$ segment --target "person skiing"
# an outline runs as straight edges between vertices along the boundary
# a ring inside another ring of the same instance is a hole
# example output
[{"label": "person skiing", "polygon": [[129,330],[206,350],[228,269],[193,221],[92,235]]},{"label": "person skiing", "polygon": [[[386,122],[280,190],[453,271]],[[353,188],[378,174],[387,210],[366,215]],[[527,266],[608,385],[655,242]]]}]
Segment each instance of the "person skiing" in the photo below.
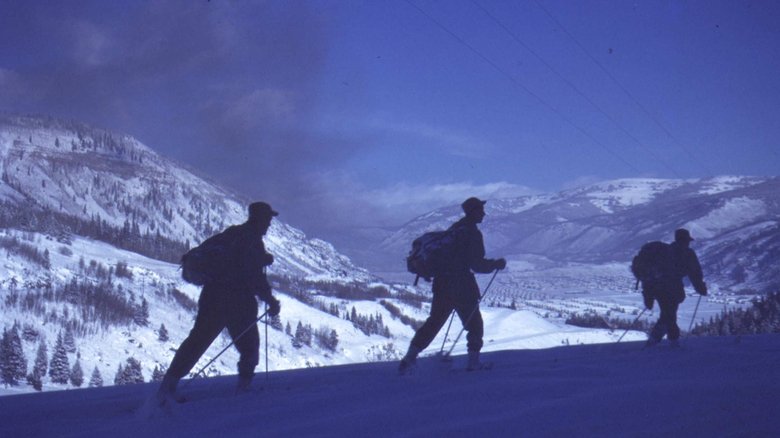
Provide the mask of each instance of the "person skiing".
[{"label": "person skiing", "polygon": [[463,228],[459,231],[464,243],[458,254],[453,254],[453,270],[433,277],[432,291],[433,295],[430,314],[424,323],[416,332],[410,343],[408,350],[399,365],[399,373],[404,374],[415,366],[418,354],[430,344],[447,320],[452,311],[456,311],[467,333],[467,341],[468,359],[467,370],[474,370],[482,367],[479,357],[483,342],[483,320],[479,309],[480,291],[473,273],[489,273],[495,270],[503,270],[506,266],[506,259],[486,259],[482,233],[477,226],[485,217],[484,206],[486,202],[472,196],[461,204],[465,216],[453,224],[449,229]]},{"label": "person skiing", "polygon": [[279,214],[264,202],[254,202],[248,206],[248,219],[245,223],[227,228],[219,237],[230,243],[230,261],[218,276],[204,284],[198,302],[198,312],[192,329],[175,354],[158,390],[158,400],[162,403],[174,396],[178,382],[189,372],[225,327],[239,352],[237,393],[249,389],[259,357],[259,333],[255,323],[258,317],[258,309],[256,297],[268,304],[268,316],[277,316],[280,311],[280,303],[273,295],[264,271],[274,260],[273,256],[266,252],[262,238],[270,227],[272,219]]},{"label": "person skiing", "polygon": [[658,280],[644,286],[649,299],[646,303],[646,307],[651,308],[653,299],[657,301],[660,309],[660,314],[659,318],[649,335],[646,346],[651,347],[658,344],[665,335],[673,346],[679,346],[680,329],[677,323],[677,313],[679,305],[685,298],[683,278],[687,276],[691,282],[696,292],[703,296],[707,295],[707,286],[703,279],[703,275],[699,260],[694,250],[690,248],[690,242],[694,240],[687,229],[677,229],[675,233],[675,240],[670,246],[670,271]]}]

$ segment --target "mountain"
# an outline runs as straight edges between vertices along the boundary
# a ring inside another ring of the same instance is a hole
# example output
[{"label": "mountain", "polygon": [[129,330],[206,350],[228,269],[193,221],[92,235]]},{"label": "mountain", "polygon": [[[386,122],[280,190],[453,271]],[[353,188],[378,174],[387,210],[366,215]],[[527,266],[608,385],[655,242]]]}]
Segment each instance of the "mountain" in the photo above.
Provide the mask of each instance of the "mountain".
[{"label": "mountain", "polygon": [[[69,367],[78,362],[86,375],[97,369],[108,385],[128,357],[141,361],[144,378],[149,381],[155,368],[163,369],[191,327],[200,289],[182,281],[175,261],[190,246],[230,224],[244,222],[246,201],[168,160],[131,137],[73,122],[41,117],[3,115],[0,119],[0,247],[5,255],[0,270],[0,304],[4,333],[15,333],[20,339],[30,373],[39,347],[44,346],[51,361],[59,339],[67,339]],[[392,299],[397,290],[381,283],[326,242],[308,238],[300,231],[276,219],[264,239],[276,262],[268,270],[284,306],[284,315],[269,332],[271,368],[276,369],[370,360],[396,354],[389,334],[412,329],[393,318],[379,302],[352,305],[351,300],[336,298],[345,294]],[[236,355],[231,349],[205,372],[211,375],[235,372]],[[197,366],[201,367],[228,343],[222,336]],[[70,386],[44,374],[43,381],[46,388]],[[26,387],[23,373],[14,380]],[[352,312],[357,318],[345,319]]]},{"label": "mountain", "polygon": [[421,359],[416,374],[398,377],[391,362],[271,372],[266,379],[256,379],[253,392],[234,396],[234,378],[224,377],[193,381],[182,393],[189,401],[156,411],[144,404],[156,388],[145,384],[0,397],[0,436],[138,437],[188,436],[361,437],[567,436],[586,437],[717,436],[770,437],[780,433],[780,417],[776,413],[780,398],[780,367],[776,367],[780,334],[747,336],[689,337],[677,351],[664,345],[644,351],[638,342],[488,353],[485,357],[496,364],[491,371],[464,372],[465,357],[459,356],[450,365],[435,358]]},{"label": "mountain", "polygon": [[[543,267],[571,264],[607,265],[613,263],[627,264],[642,244],[655,240],[671,241],[675,228],[688,228],[696,239],[693,246],[698,252],[708,280],[725,292],[754,293],[777,289],[780,284],[780,267],[776,262],[780,253],[780,178],[722,176],[695,180],[625,179],[610,181],[553,194],[506,199],[490,200],[486,206],[487,217],[481,226],[489,255],[506,257],[519,263],[535,263]],[[462,215],[458,205],[439,209],[410,221],[381,243],[384,253],[405,255],[412,240],[426,231],[445,228]]]},{"label": "mountain", "polygon": [[[146,235],[152,240],[166,239],[172,243],[182,243],[166,259],[176,261],[186,247],[199,242],[230,225],[245,222],[247,201],[196,175],[158,154],[132,137],[90,127],[81,123],[48,118],[5,115],[0,118],[0,200],[6,204],[5,210],[15,210],[17,217],[10,217],[6,212],[3,226],[23,224],[30,214],[49,219],[63,232],[73,232],[75,227],[62,225],[74,221],[95,222],[104,227],[113,227],[139,239]],[[371,277],[326,242],[316,239],[307,239],[303,232],[275,220],[265,239],[267,247],[277,260],[270,271],[280,275],[337,277],[367,280]]]}]

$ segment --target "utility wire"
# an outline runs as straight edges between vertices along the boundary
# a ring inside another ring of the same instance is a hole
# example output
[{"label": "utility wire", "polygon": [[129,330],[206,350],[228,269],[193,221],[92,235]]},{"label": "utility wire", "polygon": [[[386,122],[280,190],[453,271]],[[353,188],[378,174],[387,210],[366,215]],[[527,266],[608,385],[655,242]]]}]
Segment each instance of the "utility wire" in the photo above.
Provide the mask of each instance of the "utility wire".
[{"label": "utility wire", "polygon": [[668,137],[672,139],[675,145],[686,153],[691,158],[692,162],[696,164],[710,176],[715,174],[705,165],[685,146],[648,110],[645,106],[640,103],[638,99],[591,54],[555,17],[551,12],[547,9],[537,0],[533,0],[536,5],[578,46],[582,52],[587,55],[628,97],[659,127],[665,132]]},{"label": "utility wire", "polygon": [[410,0],[404,0],[411,6],[468,49],[492,67],[510,81],[556,114],[564,121],[586,137],[636,172],[641,174],[641,171],[617,153],[595,138],[582,128],[577,125],[560,111],[533,92],[505,71],[494,62],[480,52],[456,34],[415,4]]},{"label": "utility wire", "polygon": [[514,40],[532,54],[550,70],[590,104],[599,112],[606,117],[626,135],[634,141],[637,145],[679,178],[683,178],[663,157],[659,156],[627,130],[616,120],[602,109],[602,108],[586,95],[574,84],[565,77],[530,47],[526,44],[513,32],[491,13],[485,8],[474,0],[469,1],[484,12],[487,16],[507,33]]}]

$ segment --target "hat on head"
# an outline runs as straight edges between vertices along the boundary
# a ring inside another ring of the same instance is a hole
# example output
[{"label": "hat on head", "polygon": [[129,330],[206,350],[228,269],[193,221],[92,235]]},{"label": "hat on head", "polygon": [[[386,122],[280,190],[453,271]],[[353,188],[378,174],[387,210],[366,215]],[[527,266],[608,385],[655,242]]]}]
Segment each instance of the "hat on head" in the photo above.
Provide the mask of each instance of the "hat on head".
[{"label": "hat on head", "polygon": [[467,214],[474,210],[478,208],[483,208],[483,207],[487,201],[481,200],[475,197],[469,198],[461,204],[462,210]]},{"label": "hat on head", "polygon": [[250,220],[255,219],[268,218],[278,216],[279,213],[273,210],[269,204],[264,202],[254,202],[248,206],[249,218]]},{"label": "hat on head", "polygon": [[689,231],[686,229],[677,229],[675,232],[675,241],[684,241],[689,242],[694,240],[691,236]]}]

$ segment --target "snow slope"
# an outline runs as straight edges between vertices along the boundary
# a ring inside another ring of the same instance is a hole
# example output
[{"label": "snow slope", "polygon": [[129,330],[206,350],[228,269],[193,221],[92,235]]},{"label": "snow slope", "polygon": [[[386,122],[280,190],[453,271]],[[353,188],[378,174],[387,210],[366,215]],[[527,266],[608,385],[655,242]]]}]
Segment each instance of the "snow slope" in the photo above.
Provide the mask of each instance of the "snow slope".
[{"label": "snow slope", "polygon": [[415,375],[397,376],[395,361],[275,372],[257,376],[252,392],[234,396],[232,376],[196,380],[182,392],[190,400],[166,410],[149,409],[145,402],[157,388],[151,384],[28,394],[0,398],[0,436],[49,437],[147,437],[178,436],[370,437],[563,436],[593,437],[722,436],[771,437],[780,435],[780,417],[776,414],[780,398],[780,335],[688,338],[678,350],[663,344],[645,351],[639,342],[532,350],[505,350],[484,355],[496,364],[491,371],[462,372],[464,357],[455,357],[452,366],[435,358],[422,359]]},{"label": "snow slope", "polygon": [[[63,332],[63,325],[52,321],[50,314],[80,316],[84,308],[67,301],[45,301],[43,314],[32,312],[22,305],[27,295],[40,292],[48,285],[66,284],[75,279],[101,283],[79,266],[97,263],[107,269],[125,263],[133,278],[114,276],[110,283],[137,304],[143,298],[149,303],[149,324],[144,326],[133,323],[116,324],[106,328],[94,323],[85,323],[86,334],[76,336],[76,352],[69,354],[69,363],[72,367],[77,357],[88,381],[93,369],[98,369],[106,385],[111,384],[119,366],[130,356],[141,362],[145,382],[151,380],[153,369],[167,367],[174,353],[192,327],[195,312],[173,298],[171,291],[176,290],[196,303],[200,289],[184,282],[176,265],[144,257],[101,242],[74,236],[63,242],[44,234],[0,230],[0,239],[14,237],[50,254],[51,269],[43,269],[15,253],[0,249],[0,310],[4,327],[10,329],[14,323],[33,326],[47,343],[50,359],[57,335]],[[268,329],[269,369],[274,370],[367,362],[400,358],[414,333],[413,329],[396,318],[375,299],[348,300],[311,293],[311,297],[327,306],[334,305],[342,316],[337,316],[299,301],[291,291],[281,287],[274,292],[282,303],[281,324],[295,330],[299,322],[317,329],[335,330],[339,340],[337,350],[331,351],[313,345],[294,348],[291,335],[280,330]],[[532,312],[484,307],[486,351],[511,348],[546,348],[566,344],[614,342],[620,334],[606,330],[580,328],[546,320]],[[359,315],[381,317],[391,336],[367,335],[343,317],[354,307]],[[231,347],[208,368],[208,375],[234,374],[239,355]],[[430,303],[418,308],[392,298],[386,298],[406,315],[420,321],[427,317]],[[224,334],[216,340],[194,368],[193,373],[199,370],[231,342]],[[22,345],[31,371],[39,341],[23,340]],[[0,394],[33,391],[24,381],[18,386],[0,390]],[[434,354],[445,340],[443,330],[424,354]],[[44,379],[44,391],[63,389],[71,386],[54,384],[47,375]],[[453,340],[462,327],[457,319],[452,325],[448,342]],[[170,335],[167,341],[158,340],[158,331],[163,324]],[[631,331],[625,339],[645,339],[644,333]],[[462,337],[454,352],[465,353],[465,337]],[[11,295],[18,295],[19,299],[9,301]],[[261,337],[266,336],[261,323]]]}]

